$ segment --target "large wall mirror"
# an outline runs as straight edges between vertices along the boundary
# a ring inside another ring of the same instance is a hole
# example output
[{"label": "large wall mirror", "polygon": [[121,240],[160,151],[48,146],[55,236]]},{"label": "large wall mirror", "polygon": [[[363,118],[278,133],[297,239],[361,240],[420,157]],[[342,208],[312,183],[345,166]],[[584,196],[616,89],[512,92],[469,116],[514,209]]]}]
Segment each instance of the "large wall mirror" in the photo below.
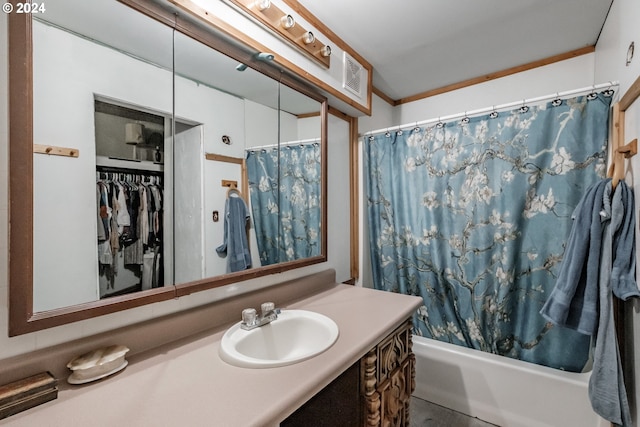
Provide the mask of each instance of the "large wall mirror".
[{"label": "large wall mirror", "polygon": [[10,15],[10,335],[16,335],[155,302],[222,285],[326,261],[326,99],[273,64],[270,52],[252,52],[195,22],[183,19],[161,2],[125,1],[139,10],[114,0],[58,0],[42,14]]}]

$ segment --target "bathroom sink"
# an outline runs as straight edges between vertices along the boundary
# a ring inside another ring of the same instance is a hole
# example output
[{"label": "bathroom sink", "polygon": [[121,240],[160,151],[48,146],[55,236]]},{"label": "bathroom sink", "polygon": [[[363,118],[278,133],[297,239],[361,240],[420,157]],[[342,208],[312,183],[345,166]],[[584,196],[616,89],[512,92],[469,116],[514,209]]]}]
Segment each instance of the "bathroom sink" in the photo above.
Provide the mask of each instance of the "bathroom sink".
[{"label": "bathroom sink", "polygon": [[270,323],[248,331],[241,328],[241,321],[227,330],[222,339],[219,354],[223,361],[235,366],[250,368],[268,368],[288,365],[300,362],[315,356],[327,350],[337,339],[339,332],[337,324],[331,319],[321,314],[304,310],[282,310],[276,319]]}]

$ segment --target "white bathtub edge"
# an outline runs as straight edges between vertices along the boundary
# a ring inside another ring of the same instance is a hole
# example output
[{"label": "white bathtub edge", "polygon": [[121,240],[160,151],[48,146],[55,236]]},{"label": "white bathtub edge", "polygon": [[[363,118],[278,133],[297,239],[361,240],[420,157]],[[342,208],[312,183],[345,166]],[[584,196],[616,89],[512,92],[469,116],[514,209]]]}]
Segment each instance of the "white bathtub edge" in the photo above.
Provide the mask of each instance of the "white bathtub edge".
[{"label": "white bathtub edge", "polygon": [[592,411],[588,397],[588,384],[590,373],[571,373],[466,348],[421,337],[413,337],[413,349],[416,356],[416,387],[414,396],[503,427],[610,427],[609,423],[598,416]]}]

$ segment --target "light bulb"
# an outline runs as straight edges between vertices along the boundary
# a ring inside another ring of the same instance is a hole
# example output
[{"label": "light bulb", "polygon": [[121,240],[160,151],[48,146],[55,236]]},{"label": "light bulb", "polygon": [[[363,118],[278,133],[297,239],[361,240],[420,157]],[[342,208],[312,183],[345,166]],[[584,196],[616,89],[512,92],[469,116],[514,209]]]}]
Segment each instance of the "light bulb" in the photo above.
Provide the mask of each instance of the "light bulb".
[{"label": "light bulb", "polygon": [[294,27],[295,25],[295,19],[290,15],[286,15],[281,18],[281,22],[282,26],[286,29],[290,29]]},{"label": "light bulb", "polygon": [[329,57],[331,54],[331,50],[330,46],[324,46],[321,50],[321,55],[324,57]]},{"label": "light bulb", "polygon": [[308,45],[308,44],[312,44],[315,40],[315,38],[314,34],[310,31],[303,36],[303,42]]},{"label": "light bulb", "polygon": [[255,4],[257,8],[261,11],[265,10],[269,8],[271,4],[271,1],[269,0],[257,0]]}]

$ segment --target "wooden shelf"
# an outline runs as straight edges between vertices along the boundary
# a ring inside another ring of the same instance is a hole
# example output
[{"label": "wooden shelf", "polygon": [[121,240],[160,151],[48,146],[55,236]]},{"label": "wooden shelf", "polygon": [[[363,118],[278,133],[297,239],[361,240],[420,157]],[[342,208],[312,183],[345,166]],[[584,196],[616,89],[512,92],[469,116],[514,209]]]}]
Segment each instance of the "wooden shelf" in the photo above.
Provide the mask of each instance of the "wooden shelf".
[{"label": "wooden shelf", "polygon": [[35,153],[51,155],[71,157],[79,158],[79,151],[78,149],[63,147],[37,144],[33,144],[33,152]]}]

